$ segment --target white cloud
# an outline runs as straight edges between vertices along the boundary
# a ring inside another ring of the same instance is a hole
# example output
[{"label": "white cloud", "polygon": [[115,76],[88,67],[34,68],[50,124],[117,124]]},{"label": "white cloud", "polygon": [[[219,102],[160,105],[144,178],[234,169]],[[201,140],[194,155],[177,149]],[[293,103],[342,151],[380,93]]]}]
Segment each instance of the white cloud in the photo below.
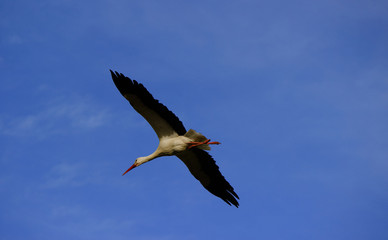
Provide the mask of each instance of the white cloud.
[{"label": "white cloud", "polygon": [[[37,212],[33,211],[35,214],[27,216],[25,221],[30,225],[35,226],[39,226],[45,234],[58,234],[59,239],[110,239],[127,239],[126,232],[134,229],[137,223],[132,219],[121,219],[119,220],[97,214],[91,212],[90,208],[76,204],[74,205],[62,203],[58,204],[58,203],[47,202],[46,211]],[[39,213],[39,216],[34,215]]]},{"label": "white cloud", "polygon": [[13,45],[18,45],[23,43],[23,41],[21,37],[19,35],[13,34],[14,35],[9,35],[6,40],[7,43]]},{"label": "white cloud", "polygon": [[88,181],[85,179],[81,179],[81,172],[82,168],[81,164],[73,163],[75,164],[64,163],[60,163],[62,164],[57,165],[52,168],[48,174],[48,181],[42,186],[45,188],[55,188],[65,186],[79,186],[84,184]]},{"label": "white cloud", "polygon": [[108,120],[110,115],[106,109],[101,109],[101,107],[94,104],[89,101],[82,99],[78,99],[77,101],[61,102],[47,106],[36,112],[20,116],[0,116],[0,134],[14,136],[33,136],[43,138],[54,134],[65,134],[72,130],[76,129],[78,130],[82,129],[84,130],[91,129],[103,126]]}]

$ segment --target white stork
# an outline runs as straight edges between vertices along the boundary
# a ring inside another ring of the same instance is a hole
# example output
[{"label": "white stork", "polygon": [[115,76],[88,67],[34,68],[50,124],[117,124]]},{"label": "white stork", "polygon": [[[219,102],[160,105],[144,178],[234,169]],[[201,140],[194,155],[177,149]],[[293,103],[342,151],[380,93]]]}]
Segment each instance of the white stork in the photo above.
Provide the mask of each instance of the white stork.
[{"label": "white stork", "polygon": [[224,178],[214,160],[205,150],[210,150],[210,144],[221,144],[218,142],[212,142],[201,134],[191,129],[188,132],[176,115],[152,96],[143,85],[127,77],[120,73],[110,70],[114,83],[122,95],[127,99],[134,109],[146,119],[156,133],[159,139],[159,144],[155,152],[147,156],[137,158],[134,163],[123,175],[132,169],[141,165],[158,157],[165,156],[175,155],[184,162],[193,176],[200,181],[203,186],[210,192],[223,200],[230,205],[239,206],[237,199],[239,199],[233,188]]}]

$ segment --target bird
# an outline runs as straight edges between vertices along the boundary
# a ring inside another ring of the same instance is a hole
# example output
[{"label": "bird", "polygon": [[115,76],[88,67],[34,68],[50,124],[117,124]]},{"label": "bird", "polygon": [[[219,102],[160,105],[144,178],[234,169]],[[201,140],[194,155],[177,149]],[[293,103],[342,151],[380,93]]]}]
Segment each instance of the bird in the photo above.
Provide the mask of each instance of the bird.
[{"label": "bird", "polygon": [[221,142],[212,141],[200,133],[192,129],[187,131],[182,123],[177,116],[164,105],[154,98],[150,92],[140,83],[120,73],[110,70],[113,81],[120,93],[128,100],[130,104],[151,126],[156,133],[159,140],[159,144],[156,150],[151,154],[147,156],[137,158],[133,164],[122,174],[124,175],[131,170],[158,157],[175,155],[186,165],[190,172],[209,192],[225,201],[228,204],[239,208],[239,197],[235,192],[233,188],[221,173],[214,159],[207,151],[211,149],[209,145],[217,145]]}]

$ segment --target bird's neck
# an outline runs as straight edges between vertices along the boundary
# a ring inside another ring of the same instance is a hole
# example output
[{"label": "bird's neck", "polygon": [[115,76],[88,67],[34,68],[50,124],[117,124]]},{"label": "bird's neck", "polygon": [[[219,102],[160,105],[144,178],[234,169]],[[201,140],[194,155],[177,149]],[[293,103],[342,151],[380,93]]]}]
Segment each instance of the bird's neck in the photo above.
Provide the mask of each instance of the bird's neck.
[{"label": "bird's neck", "polygon": [[156,150],[155,152],[147,156],[141,157],[138,158],[138,162],[141,163],[138,165],[145,163],[154,159],[161,156],[160,155]]}]

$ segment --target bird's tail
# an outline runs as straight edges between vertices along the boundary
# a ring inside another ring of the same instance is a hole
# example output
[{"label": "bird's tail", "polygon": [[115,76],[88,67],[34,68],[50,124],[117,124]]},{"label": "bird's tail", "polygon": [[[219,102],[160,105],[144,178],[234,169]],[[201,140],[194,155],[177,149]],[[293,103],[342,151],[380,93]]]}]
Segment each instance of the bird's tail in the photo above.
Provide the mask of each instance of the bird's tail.
[{"label": "bird's tail", "polygon": [[[202,142],[207,140],[207,138],[203,135],[201,133],[194,131],[196,130],[191,129],[185,133],[184,136],[191,139],[192,141],[197,142]],[[211,150],[210,146],[208,144],[205,144],[197,146],[197,148],[204,150]]]}]

